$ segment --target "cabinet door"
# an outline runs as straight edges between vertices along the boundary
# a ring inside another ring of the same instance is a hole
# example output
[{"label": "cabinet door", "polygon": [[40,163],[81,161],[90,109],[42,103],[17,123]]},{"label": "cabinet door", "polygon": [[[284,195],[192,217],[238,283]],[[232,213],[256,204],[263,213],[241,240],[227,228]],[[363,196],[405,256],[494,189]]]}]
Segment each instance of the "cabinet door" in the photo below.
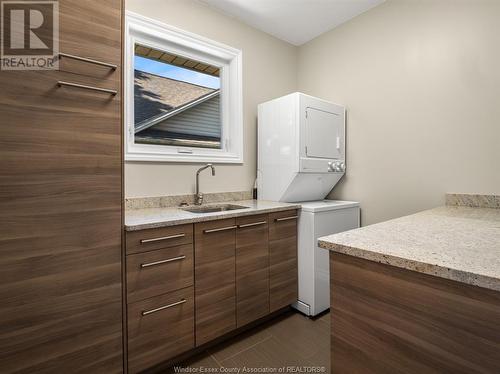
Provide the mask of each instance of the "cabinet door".
[{"label": "cabinet door", "polygon": [[270,260],[270,311],[272,312],[291,304],[297,300],[298,296],[298,279],[297,256],[297,211],[286,211],[277,213],[270,214],[270,227],[269,232],[270,240],[269,244]]},{"label": "cabinet door", "polygon": [[[102,372],[113,373],[123,371],[122,345],[121,237],[122,233],[122,156],[120,92],[115,96],[91,91],[56,87],[57,80],[71,81],[76,75],[63,67],[62,71],[0,71],[0,173],[1,177],[0,208],[0,297],[2,301],[0,320],[3,337],[0,343],[1,373],[20,372]],[[75,35],[100,23],[107,30],[92,38],[81,35],[95,51],[105,47],[116,64],[120,65],[121,47],[121,1],[92,2],[60,0],[61,47],[65,44],[70,33]],[[103,70],[115,82],[113,88],[120,90],[120,75],[117,71]],[[92,75],[96,70],[88,70],[86,85],[100,78]],[[79,19],[71,30],[66,26],[70,17]],[[74,9],[86,9],[77,16]],[[112,44],[101,44],[112,39]],[[101,14],[97,22],[95,14]]]},{"label": "cabinet door", "polygon": [[218,337],[236,328],[236,318],[235,255],[236,226],[235,219],[226,219],[195,224],[195,284],[196,326],[196,345],[198,346]]},{"label": "cabinet door", "polygon": [[269,313],[269,256],[268,233],[268,214],[237,218],[238,228],[236,234],[236,295],[237,303],[236,307],[237,323],[238,328],[263,316]]}]

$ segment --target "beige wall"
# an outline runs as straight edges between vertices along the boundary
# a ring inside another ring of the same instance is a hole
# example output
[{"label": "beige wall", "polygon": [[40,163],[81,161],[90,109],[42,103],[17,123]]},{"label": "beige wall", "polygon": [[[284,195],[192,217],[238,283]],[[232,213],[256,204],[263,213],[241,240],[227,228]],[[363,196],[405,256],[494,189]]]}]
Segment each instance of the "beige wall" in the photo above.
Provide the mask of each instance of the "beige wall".
[{"label": "beige wall", "polygon": [[[194,33],[196,33],[239,49],[243,50],[243,106],[244,128],[244,165],[216,165],[216,177],[211,177],[208,172],[201,177],[203,192],[215,192],[251,190],[256,176],[256,128],[257,106],[261,102],[296,91],[296,59],[297,49],[288,44],[215,11],[201,3],[191,0],[126,0],[126,9]],[[125,197],[155,196],[194,193],[194,174],[201,164],[145,163],[128,162],[125,166]]]},{"label": "beige wall", "polygon": [[[251,189],[256,173],[256,112],[258,103],[297,90],[347,105],[347,143],[348,171],[346,176],[329,197],[356,200],[362,203],[362,220],[365,225],[443,204],[445,192],[500,193],[500,35],[498,28],[500,1],[462,0],[390,0],[335,29],[298,48],[289,45],[192,0],[126,0],[127,9],[227,44],[243,50],[244,120],[245,163],[241,165],[217,165],[217,177],[203,175],[202,182],[204,192],[236,191]],[[156,163],[127,163],[125,167],[126,197],[192,193],[194,189],[194,174],[199,165]]]},{"label": "beige wall", "polygon": [[411,213],[443,204],[445,192],[500,193],[500,1],[420,0],[390,0],[299,48],[298,65],[298,87],[300,91],[347,105],[347,175],[330,196],[336,198],[357,200],[361,202],[364,225]]}]

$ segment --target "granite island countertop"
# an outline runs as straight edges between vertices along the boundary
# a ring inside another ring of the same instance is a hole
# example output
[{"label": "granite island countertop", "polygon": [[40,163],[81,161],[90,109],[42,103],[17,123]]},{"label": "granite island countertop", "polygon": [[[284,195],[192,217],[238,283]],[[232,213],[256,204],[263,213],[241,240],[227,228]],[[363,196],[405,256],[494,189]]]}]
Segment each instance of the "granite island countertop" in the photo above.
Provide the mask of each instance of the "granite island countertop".
[{"label": "granite island countertop", "polygon": [[320,238],[319,243],[320,247],[331,251],[414,271],[494,290],[500,291],[500,209],[459,206],[444,206],[407,216]]},{"label": "granite island countertop", "polygon": [[[302,208],[300,204],[286,203],[262,200],[242,200],[240,201],[226,201],[222,204],[242,205],[249,209],[232,210],[219,212],[205,213],[192,213],[177,207],[160,207],[141,209],[129,209],[125,211],[125,231],[135,231],[144,229],[164,227],[182,224],[201,222],[259,214],[277,212]],[[212,204],[203,204],[203,206],[218,205],[222,203],[214,203]]]}]

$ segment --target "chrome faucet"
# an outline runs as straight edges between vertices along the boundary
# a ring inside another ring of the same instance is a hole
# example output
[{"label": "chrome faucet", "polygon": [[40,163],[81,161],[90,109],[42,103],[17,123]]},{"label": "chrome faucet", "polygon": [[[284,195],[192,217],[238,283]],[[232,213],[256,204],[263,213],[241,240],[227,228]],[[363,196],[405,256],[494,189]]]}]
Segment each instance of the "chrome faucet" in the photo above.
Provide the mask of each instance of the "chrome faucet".
[{"label": "chrome faucet", "polygon": [[211,168],[212,174],[212,176],[215,176],[215,169],[213,165],[212,164],[208,164],[198,170],[196,174],[196,178],[195,195],[195,205],[201,205],[203,202],[203,195],[199,190],[199,176],[200,172],[208,168]]}]

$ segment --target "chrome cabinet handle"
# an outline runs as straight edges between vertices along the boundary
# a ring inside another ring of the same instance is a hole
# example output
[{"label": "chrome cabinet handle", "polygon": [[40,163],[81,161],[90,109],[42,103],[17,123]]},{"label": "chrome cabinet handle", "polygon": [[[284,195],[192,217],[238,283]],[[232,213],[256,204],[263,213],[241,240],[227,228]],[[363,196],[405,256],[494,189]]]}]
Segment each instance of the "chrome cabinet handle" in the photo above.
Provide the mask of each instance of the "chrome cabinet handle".
[{"label": "chrome cabinet handle", "polygon": [[237,226],[240,228],[243,228],[255,226],[266,224],[267,224],[267,221],[261,221],[259,222],[251,223],[247,224],[243,224]]},{"label": "chrome cabinet handle", "polygon": [[154,313],[179,305],[186,303],[186,301],[187,300],[183,299],[177,302],[160,307],[153,309],[141,312],[142,316],[145,316]]},{"label": "chrome cabinet handle", "polygon": [[296,219],[299,217],[297,216],[289,216],[291,217],[277,218],[276,217],[275,221],[278,222],[290,220]]},{"label": "chrome cabinet handle", "polygon": [[170,236],[160,237],[148,239],[141,239],[140,242],[141,244],[153,242],[166,240],[178,238],[185,237],[185,233],[181,233],[181,234],[172,235]]},{"label": "chrome cabinet handle", "polygon": [[203,233],[210,233],[222,231],[232,230],[237,228],[238,226],[234,225],[236,226],[231,226],[220,228],[213,229],[209,229],[203,230]]},{"label": "chrome cabinet handle", "polygon": [[117,70],[117,65],[104,62],[92,59],[64,53],[59,53],[59,60],[63,57],[89,63],[107,67],[113,70]]},{"label": "chrome cabinet handle", "polygon": [[115,96],[118,92],[115,90],[103,88],[91,86],[81,84],[62,81],[58,81],[56,86],[60,87],[64,86],[77,88],[95,91],[107,93],[112,95]]},{"label": "chrome cabinet handle", "polygon": [[162,260],[149,263],[145,263],[140,265],[141,268],[145,268],[162,264],[168,263],[185,259],[187,257],[184,255],[176,257],[170,259]]}]

